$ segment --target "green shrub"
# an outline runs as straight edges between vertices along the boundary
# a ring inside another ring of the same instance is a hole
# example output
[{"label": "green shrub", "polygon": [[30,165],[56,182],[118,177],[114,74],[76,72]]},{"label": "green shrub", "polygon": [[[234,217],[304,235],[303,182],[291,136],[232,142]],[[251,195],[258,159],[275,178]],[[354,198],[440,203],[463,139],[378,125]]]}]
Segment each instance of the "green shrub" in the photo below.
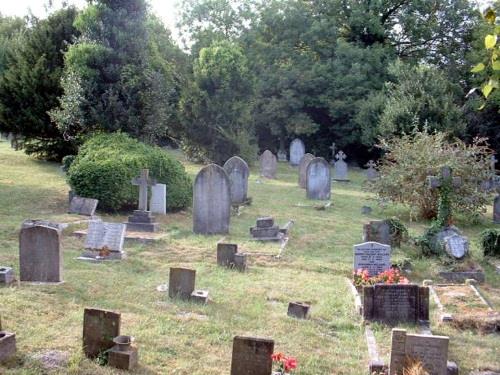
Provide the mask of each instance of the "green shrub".
[{"label": "green shrub", "polygon": [[62,166],[62,170],[67,173],[71,165],[74,161],[76,157],[76,155],[68,155],[63,157],[61,162]]},{"label": "green shrub", "polygon": [[160,148],[146,145],[122,133],[100,134],[94,136],[84,143],[68,171],[68,180],[71,187],[77,195],[99,199],[99,205],[101,209],[113,211],[132,208],[138,203],[138,187],[131,185],[131,180],[139,175],[141,168],[149,168],[151,177],[156,179],[158,183],[163,183],[167,185],[167,209],[172,210],[177,210],[190,206],[192,197],[192,183],[181,164]]},{"label": "green shrub", "polygon": [[500,230],[492,229],[487,229],[480,234],[480,244],[483,250],[484,256],[489,256],[500,257]]}]

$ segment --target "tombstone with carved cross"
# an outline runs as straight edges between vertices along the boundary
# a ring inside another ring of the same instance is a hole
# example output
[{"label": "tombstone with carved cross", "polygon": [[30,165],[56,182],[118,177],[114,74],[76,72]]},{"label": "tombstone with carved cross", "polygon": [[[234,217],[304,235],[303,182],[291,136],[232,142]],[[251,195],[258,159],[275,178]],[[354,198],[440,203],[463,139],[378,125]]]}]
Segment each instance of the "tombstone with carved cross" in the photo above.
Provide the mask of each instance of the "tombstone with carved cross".
[{"label": "tombstone with carved cross", "polygon": [[328,148],[330,149],[332,153],[332,157],[331,164],[334,164],[335,162],[335,156],[336,146],[335,142],[332,142],[332,145]]},{"label": "tombstone with carved cross", "polygon": [[349,181],[348,174],[348,167],[346,162],[344,161],[347,157],[344,153],[343,151],[339,151],[336,155],[335,157],[337,160],[334,164],[334,178],[332,178],[336,181]]},{"label": "tombstone with carved cross", "polygon": [[375,180],[379,177],[379,173],[378,172],[375,168],[376,167],[376,163],[372,160],[371,160],[365,165],[368,169],[366,171],[366,176],[368,181],[371,181]]},{"label": "tombstone with carved cross", "polygon": [[149,169],[142,169],[139,177],[134,178],[131,182],[134,186],[139,186],[139,200],[138,209],[134,211],[133,216],[129,216],[127,224],[127,231],[151,232],[157,231],[158,227],[158,223],[155,222],[155,218],[148,209],[148,191],[150,186],[156,185],[156,180],[149,178]]},{"label": "tombstone with carved cross", "polygon": [[437,218],[434,225],[441,229],[435,236],[433,241],[447,253],[452,257],[456,259],[460,259],[466,256],[469,250],[469,242],[467,237],[463,236],[458,228],[452,225],[452,217],[451,196],[458,187],[462,186],[462,179],[459,177],[453,177],[451,168],[447,166],[442,168],[440,176],[428,176],[428,183],[431,190],[438,190],[439,194],[438,213]]}]

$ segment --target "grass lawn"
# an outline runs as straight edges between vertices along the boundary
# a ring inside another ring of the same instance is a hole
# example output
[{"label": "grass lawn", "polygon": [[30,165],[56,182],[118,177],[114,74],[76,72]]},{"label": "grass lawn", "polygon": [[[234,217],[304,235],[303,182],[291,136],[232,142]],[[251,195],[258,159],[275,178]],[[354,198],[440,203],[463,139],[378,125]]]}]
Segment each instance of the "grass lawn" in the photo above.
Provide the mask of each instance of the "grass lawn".
[{"label": "grass lawn", "polygon": [[[367,372],[368,357],[361,320],[354,310],[354,301],[345,279],[352,272],[352,245],[361,242],[362,225],[366,220],[396,215],[406,220],[409,213],[401,208],[391,208],[384,212],[369,201],[370,196],[361,189],[364,178],[360,172],[351,172],[351,183],[333,183],[332,207],[322,212],[306,206],[312,204],[297,184],[297,170],[281,162],[277,180],[261,179],[254,167],[249,182],[249,194],[253,199],[253,205],[243,209],[240,216],[232,217],[230,233],[225,239],[239,243],[241,250],[251,253],[249,272],[244,274],[216,267],[216,244],[223,236],[199,236],[191,233],[192,219],[190,210],[161,217],[161,231],[167,233],[166,238],[152,245],[126,244],[127,260],[114,263],[93,264],[76,260],[83,248],[83,240],[70,236],[72,228],[66,230],[63,238],[65,283],[57,286],[37,286],[23,285],[0,289],[2,300],[0,311],[4,328],[17,334],[18,352],[15,358],[0,370],[0,374],[42,374],[42,368],[30,356],[45,350],[60,350],[70,353],[70,363],[61,374],[112,374],[120,372],[85,359],[81,353],[83,309],[90,306],[122,312],[122,333],[133,335],[139,348],[140,366],[134,374],[229,374],[233,336],[250,335],[270,337],[275,340],[275,350],[297,357],[299,366],[297,374],[363,374]],[[68,187],[58,165],[34,160],[10,149],[6,141],[0,144],[0,265],[14,267],[18,276],[18,232],[23,219],[46,219],[63,222],[77,218],[66,214]],[[500,368],[500,338],[499,334],[483,336],[469,331],[463,332],[437,325],[437,311],[433,305],[433,333],[451,336],[450,358],[459,364],[462,375],[477,367]],[[209,290],[213,303],[203,306],[168,299],[167,294],[156,291],[156,287],[168,281],[169,267],[184,266],[197,270],[196,288]],[[279,244],[261,244],[249,240],[249,227],[255,224],[255,218],[271,214],[282,226],[290,219],[295,221],[290,240],[280,261],[272,257],[279,252]],[[490,211],[483,224],[471,227],[458,224],[472,240],[472,255],[487,271],[487,283],[481,288],[496,307],[500,309],[500,278],[482,257],[477,246],[477,234],[490,224]],[[438,259],[416,258],[414,249],[404,248],[394,251],[393,260],[411,257],[413,272],[408,276],[415,283],[429,278],[437,281]],[[307,322],[286,317],[288,301],[309,301],[312,305],[312,317]],[[390,328],[375,324],[374,329],[381,352],[386,354],[390,344]],[[427,223],[408,223],[412,235],[421,233]],[[361,207],[368,203],[375,208],[371,217],[361,216]],[[192,177],[201,167],[183,161]],[[123,222],[126,217],[102,215],[105,220]]]}]

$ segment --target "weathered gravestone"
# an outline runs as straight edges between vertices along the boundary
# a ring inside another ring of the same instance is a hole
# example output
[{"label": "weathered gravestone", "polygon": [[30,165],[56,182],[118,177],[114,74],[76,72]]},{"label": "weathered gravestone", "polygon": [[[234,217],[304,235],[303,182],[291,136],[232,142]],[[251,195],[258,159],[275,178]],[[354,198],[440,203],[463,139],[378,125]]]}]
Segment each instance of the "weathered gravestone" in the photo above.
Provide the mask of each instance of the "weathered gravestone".
[{"label": "weathered gravestone", "polygon": [[307,166],[306,179],[306,190],[308,199],[321,200],[326,200],[330,199],[331,195],[331,184],[330,167],[328,163],[325,159],[317,157],[311,160]]},{"label": "weathered gravestone", "polygon": [[150,209],[151,213],[155,214],[166,215],[166,211],[167,201],[166,197],[167,193],[165,184],[161,184],[157,183],[151,187],[152,193],[150,204]]},{"label": "weathered gravestone", "polygon": [[56,283],[62,281],[63,261],[61,243],[62,230],[59,224],[47,222],[48,221],[26,220],[22,225],[19,238],[19,252],[20,274],[20,280],[28,282],[52,282]]},{"label": "weathered gravestone", "polygon": [[270,151],[269,150],[265,150],[261,155],[259,160],[260,164],[260,172],[261,176],[271,179],[276,179],[277,163],[276,156]]},{"label": "weathered gravestone", "polygon": [[69,213],[87,216],[94,216],[97,206],[99,201],[97,199],[85,198],[77,196],[73,196],[70,205],[69,209]]},{"label": "weathered gravestone", "polygon": [[363,286],[363,319],[370,321],[376,321],[389,324],[402,323],[415,323],[419,321],[429,321],[429,288],[426,286],[421,286],[414,284],[378,284],[370,286]]},{"label": "weathered gravestone", "polygon": [[314,158],[313,154],[307,153],[306,153],[301,160],[299,164],[299,183],[298,181],[299,187],[305,189],[306,187],[307,173],[307,168],[309,164]]},{"label": "weathered gravestone", "polygon": [[247,268],[247,258],[246,254],[238,252],[238,244],[222,243],[217,243],[217,264],[224,267],[237,269],[244,272]]},{"label": "weathered gravestone", "polygon": [[270,339],[251,337],[235,336],[233,342],[231,366],[231,375],[270,375],[272,371],[272,359],[271,357],[274,351],[274,341]]},{"label": "weathered gravestone", "polygon": [[138,210],[134,210],[133,215],[128,217],[127,228],[128,231],[148,232],[156,232],[158,228],[158,223],[155,222],[155,219],[148,210],[148,187],[156,185],[156,181],[153,179],[149,179],[149,169],[142,169],[140,176],[133,179],[131,183],[136,186],[139,186],[139,199]]},{"label": "weathered gravestone", "polygon": [[334,164],[335,162],[336,146],[335,142],[332,142],[331,146],[329,148],[331,151],[332,155],[331,164]]},{"label": "weathered gravestone", "polygon": [[227,234],[229,230],[231,207],[230,184],[229,179],[224,169],[219,166],[214,164],[210,164],[202,169],[197,175],[194,183],[193,196],[193,232],[199,234]]},{"label": "weathered gravestone", "polygon": [[16,337],[15,333],[8,332],[3,330],[2,326],[1,317],[0,319],[0,364],[12,357],[16,352]]},{"label": "weathered gravestone", "polygon": [[195,288],[196,271],[191,269],[181,268],[170,268],[169,277],[168,294],[170,298],[190,299],[193,292]]},{"label": "weathered gravestone", "polygon": [[126,228],[125,224],[117,223],[110,223],[99,221],[91,221],[88,227],[88,231],[85,243],[86,252],[78,259],[110,260],[117,259],[122,259],[124,255],[123,247],[125,236]]},{"label": "weathered gravestone", "polygon": [[343,160],[345,160],[347,156],[345,155],[343,151],[339,151],[336,156],[335,156],[337,160],[334,164],[334,175],[333,179],[336,181],[349,181],[348,174],[348,168],[347,163]]},{"label": "weathered gravestone", "polygon": [[300,319],[307,319],[309,316],[310,309],[310,305],[305,303],[299,302],[290,302],[288,306],[287,315],[293,317]]},{"label": "weathered gravestone", "polygon": [[223,167],[227,174],[230,182],[231,204],[239,204],[247,202],[248,183],[249,173],[249,168],[247,164],[244,160],[237,156],[234,156],[227,160]]},{"label": "weathered gravestone", "polygon": [[280,231],[279,225],[275,225],[273,217],[261,217],[263,218],[258,218],[256,222],[256,226],[250,228],[250,233],[253,239],[264,241],[271,241],[282,240],[283,236]]},{"label": "weathered gravestone", "polygon": [[292,141],[290,145],[290,164],[293,166],[298,166],[301,160],[305,153],[305,148],[304,144],[301,140],[297,138]]},{"label": "weathered gravestone", "polygon": [[113,341],[115,345],[109,350],[108,355],[108,365],[122,370],[132,370],[137,366],[138,362],[138,349],[134,346],[132,346],[132,337],[123,335],[121,335],[114,338]]},{"label": "weathered gravestone", "polygon": [[372,160],[371,160],[365,165],[368,169],[364,172],[366,173],[367,180],[370,181],[376,180],[379,176],[379,175],[378,171],[374,168],[376,167],[376,163]]},{"label": "weathered gravestone", "polygon": [[393,246],[398,246],[401,245],[394,240],[391,234],[391,228],[389,224],[386,220],[373,220],[363,225],[363,241],[368,242],[376,242]]},{"label": "weathered gravestone", "polygon": [[425,370],[431,375],[447,375],[447,366],[449,337],[429,335],[407,334],[405,329],[393,329],[392,334],[389,375],[398,375],[403,374],[405,367],[405,362],[409,359],[417,360],[421,362]]},{"label": "weathered gravestone", "polygon": [[366,242],[358,245],[354,245],[354,272],[360,269],[367,270],[370,276],[375,276],[391,268],[391,246],[375,242]]},{"label": "weathered gravestone", "polygon": [[0,286],[5,285],[9,285],[14,282],[14,273],[12,268],[10,267],[4,267],[0,266]]},{"label": "weathered gravestone", "polygon": [[93,359],[113,347],[114,345],[113,339],[120,335],[121,317],[120,313],[105,310],[89,308],[85,308],[84,312],[83,335],[83,349],[86,357]]},{"label": "weathered gravestone", "polygon": [[499,195],[494,199],[493,212],[493,220],[495,224],[500,224],[500,195]]}]

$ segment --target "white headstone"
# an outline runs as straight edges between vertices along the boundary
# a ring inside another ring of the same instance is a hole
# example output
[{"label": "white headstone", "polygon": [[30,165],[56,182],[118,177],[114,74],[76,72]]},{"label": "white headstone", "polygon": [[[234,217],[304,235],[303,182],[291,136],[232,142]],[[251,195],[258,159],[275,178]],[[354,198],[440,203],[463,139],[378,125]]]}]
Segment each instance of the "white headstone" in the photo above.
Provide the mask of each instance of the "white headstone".
[{"label": "white headstone", "polygon": [[365,243],[354,245],[354,271],[359,269],[368,270],[370,276],[375,276],[391,268],[391,246],[374,242],[365,242]]},{"label": "white headstone", "polygon": [[152,193],[150,204],[150,209],[151,213],[156,214],[166,215],[166,195],[167,193],[165,184],[161,184],[157,183],[151,187]]},{"label": "white headstone", "polygon": [[126,229],[126,225],[119,223],[111,223],[99,221],[90,221],[84,248],[92,250],[99,250],[106,249],[112,252],[122,252]]},{"label": "white headstone", "polygon": [[239,204],[244,203],[247,199],[248,186],[249,168],[247,164],[244,160],[237,156],[234,156],[227,160],[223,167],[226,172],[228,176],[230,181],[231,197],[231,202],[234,204]]},{"label": "white headstone", "polygon": [[348,168],[347,164],[344,160],[347,156],[342,152],[344,151],[339,151],[336,156],[337,161],[334,164],[334,178],[332,179],[339,181],[348,181]]},{"label": "white headstone", "polygon": [[331,185],[330,166],[325,159],[318,157],[311,160],[307,166],[306,175],[306,190],[308,199],[323,200],[328,200],[331,196]]},{"label": "white headstone", "polygon": [[297,138],[292,141],[290,147],[290,164],[294,166],[298,166],[300,162],[305,153],[305,148],[304,144],[301,140]]}]

